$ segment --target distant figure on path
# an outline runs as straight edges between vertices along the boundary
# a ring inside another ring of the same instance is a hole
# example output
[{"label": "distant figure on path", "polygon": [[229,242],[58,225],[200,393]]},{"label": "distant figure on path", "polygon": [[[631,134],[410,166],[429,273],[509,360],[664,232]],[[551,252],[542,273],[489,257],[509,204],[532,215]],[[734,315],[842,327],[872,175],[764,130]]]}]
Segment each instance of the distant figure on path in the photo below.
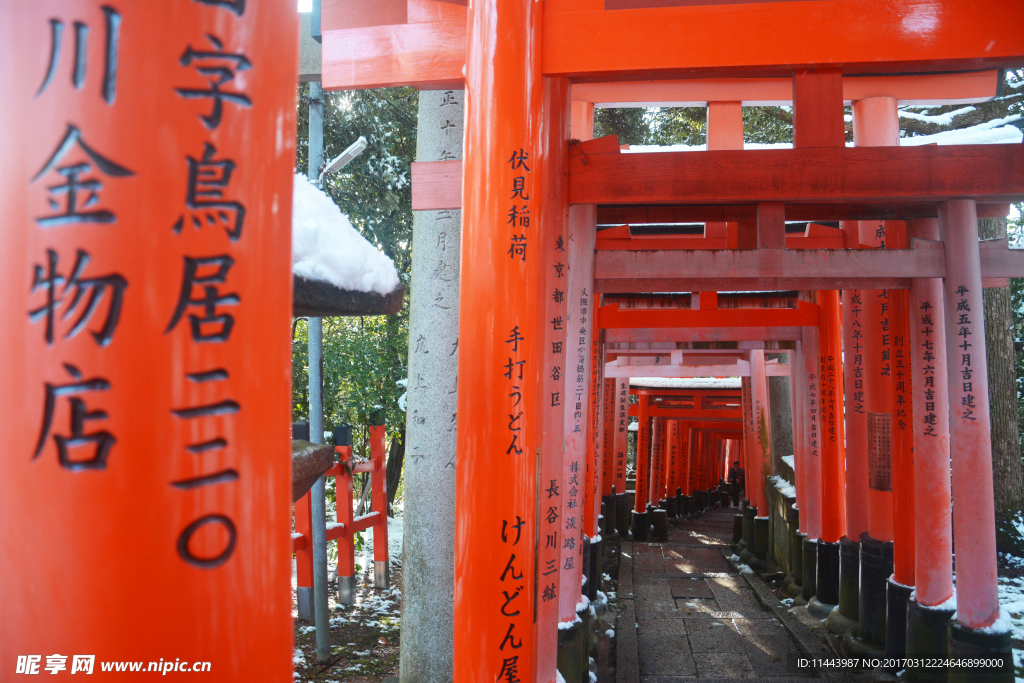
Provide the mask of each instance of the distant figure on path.
[{"label": "distant figure on path", "polygon": [[728,481],[730,485],[730,490],[733,506],[737,508],[745,486],[745,478],[744,471],[740,466],[740,461],[734,461],[733,465],[728,472]]}]

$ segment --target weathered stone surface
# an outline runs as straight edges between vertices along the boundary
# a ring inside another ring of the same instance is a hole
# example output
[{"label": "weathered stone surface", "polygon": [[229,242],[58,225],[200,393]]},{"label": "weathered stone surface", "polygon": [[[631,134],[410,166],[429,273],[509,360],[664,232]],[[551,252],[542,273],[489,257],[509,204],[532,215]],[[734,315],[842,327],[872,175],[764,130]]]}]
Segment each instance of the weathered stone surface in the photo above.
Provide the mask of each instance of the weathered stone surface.
[{"label": "weathered stone surface", "polygon": [[[456,380],[457,366],[461,215],[458,210],[415,212],[412,250],[405,483],[403,594],[400,675],[402,683],[439,683],[452,681],[454,578],[454,526],[456,447]],[[417,161],[461,159],[464,91],[421,91],[417,138]]]},{"label": "weathered stone surface", "polygon": [[332,446],[316,444],[307,441],[292,440],[292,487],[293,503],[303,496],[320,476],[334,465],[335,459],[335,453]]}]

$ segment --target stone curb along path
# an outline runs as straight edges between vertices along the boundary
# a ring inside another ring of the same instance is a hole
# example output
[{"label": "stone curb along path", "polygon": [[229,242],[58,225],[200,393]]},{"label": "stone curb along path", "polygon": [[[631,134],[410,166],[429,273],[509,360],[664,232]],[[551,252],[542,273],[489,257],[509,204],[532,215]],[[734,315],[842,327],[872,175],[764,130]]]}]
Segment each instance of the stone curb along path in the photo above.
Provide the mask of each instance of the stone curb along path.
[{"label": "stone curb along path", "polygon": [[[773,612],[783,624],[804,656],[835,656],[839,654],[832,650],[828,632],[823,623],[819,626],[812,627],[788,611],[790,608],[783,604],[756,572],[740,572],[740,573],[762,605]],[[849,672],[820,668],[817,672],[819,676],[828,680],[844,682],[861,680]],[[732,559],[732,549],[722,549],[723,556],[728,563],[739,572],[740,564]]]}]

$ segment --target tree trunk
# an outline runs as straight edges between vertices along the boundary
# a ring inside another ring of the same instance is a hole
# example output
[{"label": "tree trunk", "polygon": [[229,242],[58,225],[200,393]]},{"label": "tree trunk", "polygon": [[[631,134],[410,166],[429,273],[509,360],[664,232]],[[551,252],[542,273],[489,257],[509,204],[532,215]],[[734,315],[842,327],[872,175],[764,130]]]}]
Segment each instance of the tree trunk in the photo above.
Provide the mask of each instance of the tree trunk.
[{"label": "tree trunk", "polygon": [[402,472],[405,452],[405,429],[403,428],[398,435],[393,438],[390,444],[389,453],[386,466],[387,501],[387,512],[388,516],[393,517],[392,507]]},{"label": "tree trunk", "polygon": [[[1024,501],[1024,467],[1022,463],[1019,437],[1013,315],[1009,288],[986,288],[983,292],[989,386],[995,512],[998,520],[1007,514],[1020,510]],[[979,220],[979,236],[983,239],[1007,238],[1006,218]]]}]

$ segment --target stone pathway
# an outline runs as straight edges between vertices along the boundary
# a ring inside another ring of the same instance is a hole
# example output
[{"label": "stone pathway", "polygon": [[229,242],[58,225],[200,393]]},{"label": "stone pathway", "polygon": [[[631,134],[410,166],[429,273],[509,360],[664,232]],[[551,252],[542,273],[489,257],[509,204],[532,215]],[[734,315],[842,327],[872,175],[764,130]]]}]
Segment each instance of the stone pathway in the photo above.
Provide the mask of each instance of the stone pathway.
[{"label": "stone pathway", "polygon": [[[727,562],[721,551],[731,543],[734,511],[720,511],[671,528],[668,543],[622,543],[623,556],[620,568],[619,597],[625,607],[619,618],[617,682],[622,683],[685,683],[749,679],[768,680],[779,683],[791,680],[806,683],[807,677],[794,672],[792,660],[799,652],[783,623],[762,606],[743,577]],[[626,632],[628,625],[636,623],[636,633]]]}]

